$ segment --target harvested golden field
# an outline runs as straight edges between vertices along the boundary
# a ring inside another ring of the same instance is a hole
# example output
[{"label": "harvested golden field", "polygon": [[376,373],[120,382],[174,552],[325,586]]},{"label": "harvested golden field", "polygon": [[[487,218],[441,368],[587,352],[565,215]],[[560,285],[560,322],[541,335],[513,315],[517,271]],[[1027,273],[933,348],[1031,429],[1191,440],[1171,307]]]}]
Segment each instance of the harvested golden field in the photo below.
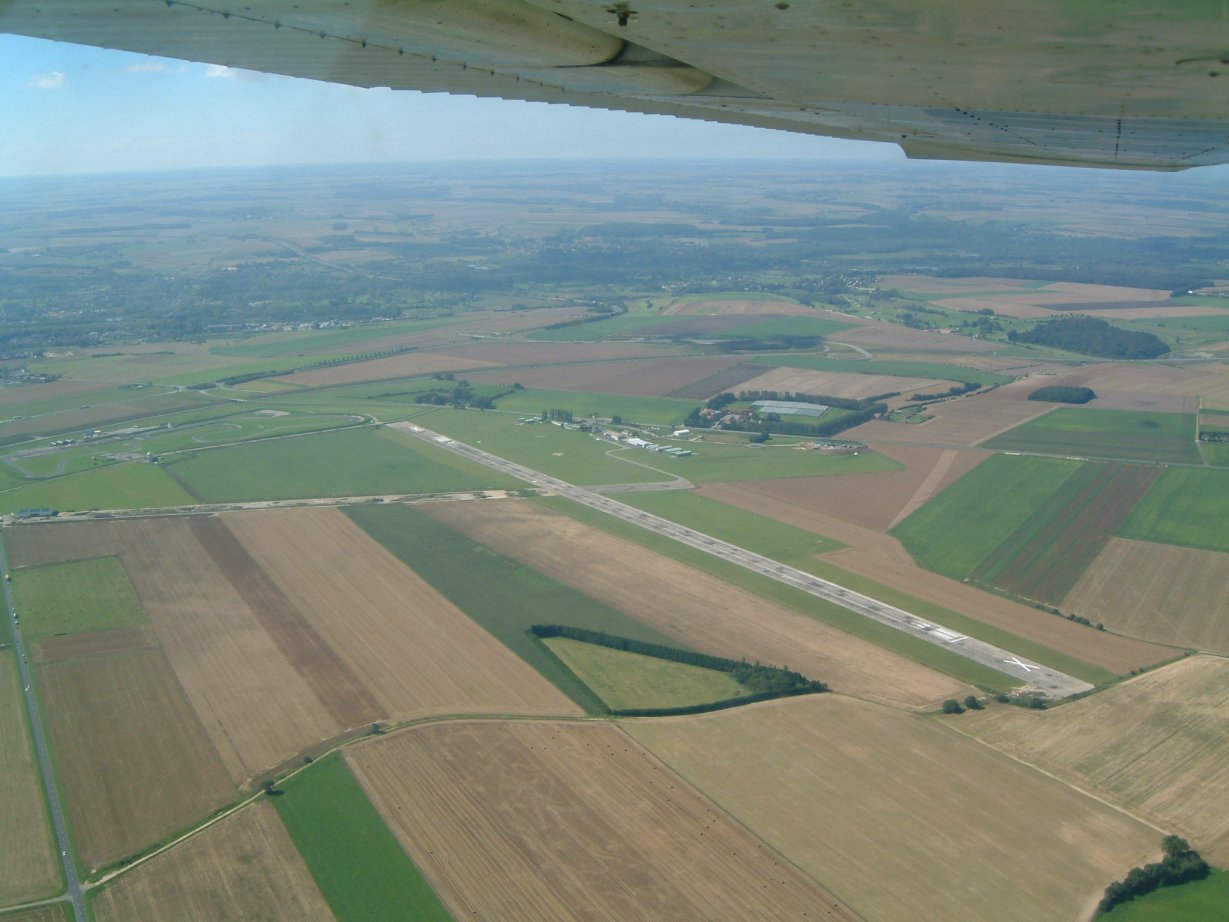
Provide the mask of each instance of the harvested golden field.
[{"label": "harvested golden field", "polygon": [[742,362],[741,356],[677,356],[669,358],[637,359],[581,364],[557,365],[482,373],[467,375],[472,382],[507,383],[510,378],[527,387],[588,391],[631,396],[665,396],[698,380],[708,378]]},{"label": "harvested golden field", "polygon": [[1119,675],[1173,658],[1173,649],[1091,629],[919,567],[896,538],[840,518],[824,509],[798,502],[796,497],[763,490],[774,482],[705,485],[699,494],[845,543],[850,547],[823,555],[824,561],[878,583],[1012,633],[1109,670]]},{"label": "harvested golden field", "polygon": [[[353,681],[333,658],[314,658],[324,646],[309,628],[296,623],[294,613],[279,605],[275,612],[256,611],[228,574],[209,553],[216,531],[198,535],[195,518],[165,518],[120,523],[131,551],[122,555],[131,580],[178,677],[234,781],[241,784],[312,745],[350,729],[337,716],[366,714]],[[326,705],[319,697],[333,688],[346,689],[346,699]],[[273,636],[279,625],[293,626],[286,636]],[[319,678],[324,687],[312,685]]]},{"label": "harvested golden field", "polygon": [[464,359],[423,352],[414,352],[366,361],[300,372],[284,376],[278,379],[288,384],[309,387],[315,387],[425,375],[446,371],[464,372],[472,369],[493,367],[495,363]]},{"label": "harvested golden field", "polygon": [[1229,365],[1217,362],[1181,367],[1161,364],[1113,363],[1092,364],[1065,371],[1054,376],[1035,380],[1038,386],[1045,384],[1085,386],[1094,390],[1098,396],[1091,406],[1110,409],[1154,410],[1168,412],[1195,412],[1201,397],[1205,406],[1229,400]]},{"label": "harvested golden field", "polygon": [[716,300],[690,299],[676,300],[661,311],[661,315],[802,315],[827,319],[833,319],[838,316],[830,312],[789,301],[770,298],[758,300],[751,296],[745,299],[739,300],[714,299]]},{"label": "harvested golden field", "polygon": [[898,441],[952,447],[972,447],[1052,409],[1052,404],[1026,400],[1027,393],[1041,385],[1022,386],[1023,382],[1014,382],[990,392],[936,404],[926,410],[933,418],[919,424],[893,423],[875,420],[849,430],[846,436],[871,443]]},{"label": "harvested golden field", "polygon": [[1037,283],[1031,280],[1027,280],[993,277],[959,277],[947,278],[918,275],[893,275],[880,277],[876,284],[882,288],[896,288],[923,294],[950,294],[954,295],[973,292],[997,291],[1001,290],[1009,292],[1018,289],[1032,289]]},{"label": "harvested golden field", "polygon": [[852,399],[863,399],[897,390],[905,395],[918,391],[947,390],[954,382],[931,379],[911,378],[888,375],[828,372],[779,366],[742,384],[739,389],[800,393],[831,396]]},{"label": "harvested golden field", "polygon": [[616,728],[608,723],[466,722],[423,727],[353,749],[347,758],[373,802],[456,918],[559,920],[794,919],[801,918],[854,919],[835,897],[800,872]]},{"label": "harvested golden field", "polygon": [[5,830],[5,846],[0,852],[0,906],[50,896],[61,887],[61,876],[42,790],[42,782],[25,717],[25,705],[15,658],[7,652],[0,654],[0,829]]},{"label": "harvested golden field", "polygon": [[630,722],[626,730],[671,767],[865,919],[969,919],[1020,920],[1085,918],[1107,885],[1130,867],[1158,856],[1159,832],[1064,784],[953,731],[935,721],[833,694],[768,703],[707,716]]},{"label": "harvested golden field", "polygon": [[1182,833],[1213,864],[1224,866],[1229,860],[1229,661],[1218,657],[1194,656],[1146,674],[1085,699],[1046,712],[1027,712],[1013,708],[994,708],[959,723],[960,728],[994,746],[1124,807],[1170,831]]},{"label": "harvested golden field", "polygon": [[580,714],[578,707],[519,658],[361,530],[340,509],[323,508],[267,511],[225,516],[225,523],[297,610],[354,675],[361,676],[385,716],[398,720],[447,713]]},{"label": "harvested golden field", "polygon": [[886,530],[926,500],[967,473],[989,456],[986,452],[933,447],[885,444],[875,449],[904,465],[904,469],[883,472],[846,474],[836,477],[792,478],[712,484],[700,488],[701,494],[720,499],[726,494],[763,497],[766,503],[794,505],[803,510],[816,510],[868,528]]},{"label": "harvested golden field", "polygon": [[793,668],[842,692],[906,707],[932,706],[946,698],[967,694],[968,688],[956,680],[771,601],[633,543],[523,501],[509,500],[483,503],[447,503],[423,507],[427,513],[482,542],[616,608],[701,651],[735,659],[744,658]]},{"label": "harvested golden field", "polygon": [[228,776],[161,650],[141,649],[46,663],[37,668],[59,778],[82,861],[95,869],[125,857],[225,803],[234,793]]},{"label": "harvested golden field", "polygon": [[1229,654],[1229,554],[1113,537],[1064,600],[1061,608],[1103,623],[1111,630],[1165,644]]},{"label": "harvested golden field", "polygon": [[258,801],[128,872],[106,887],[94,902],[94,912],[100,922],[166,922],[218,922],[222,920],[259,920],[263,922],[332,922],[335,917],[269,802]]}]

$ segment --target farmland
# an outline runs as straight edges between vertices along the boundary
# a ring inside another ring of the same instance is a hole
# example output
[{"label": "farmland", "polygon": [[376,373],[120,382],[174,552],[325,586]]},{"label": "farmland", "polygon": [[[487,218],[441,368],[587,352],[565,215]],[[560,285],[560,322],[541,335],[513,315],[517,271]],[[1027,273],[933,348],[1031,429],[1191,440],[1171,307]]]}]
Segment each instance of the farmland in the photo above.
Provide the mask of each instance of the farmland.
[{"label": "farmland", "polygon": [[444,492],[516,485],[489,471],[478,469],[389,430],[374,429],[287,438],[198,452],[177,460],[166,469],[201,502],[333,496]]},{"label": "farmland", "polygon": [[451,918],[427,883],[380,818],[340,757],[332,756],[316,763],[279,787],[282,793],[274,801],[277,812],[339,922],[450,922]]},{"label": "farmland", "polygon": [[1229,553],[1229,530],[1224,526],[1229,519],[1229,472],[1191,469],[1168,469],[1159,479],[1136,506],[1119,531],[1120,535],[1136,539],[1209,549]]},{"label": "farmland", "polygon": [[51,507],[62,511],[69,510],[140,508],[189,504],[194,500],[160,465],[132,462],[82,472],[51,481],[31,483],[0,494],[0,513],[11,513],[23,508]]},{"label": "farmland", "polygon": [[734,678],[723,672],[569,639],[558,637],[543,641],[545,645],[588,685],[610,709],[669,708],[708,703],[747,694],[747,690]]},{"label": "farmland", "polygon": [[[1159,846],[1155,830],[930,720],[832,694],[776,702],[687,720],[675,718],[631,723],[628,731],[671,768],[723,806],[735,818],[865,918],[989,918],[1007,920],[1078,918],[1122,869],[1153,855]],[[885,875],[885,863],[896,871]]]},{"label": "farmland", "polygon": [[[670,638],[668,644],[686,646],[719,656],[787,666],[844,692],[915,707],[935,702],[961,691],[961,683],[829,626],[818,619],[719,580],[701,571],[663,558],[644,548],[522,501],[480,504],[442,504],[427,510],[432,516],[466,532],[474,538],[653,627]],[[602,629],[619,635],[624,632],[613,627]],[[806,609],[811,612],[823,604],[815,602]]]},{"label": "farmland", "polygon": [[5,755],[0,764],[0,826],[8,832],[0,864],[0,900],[7,904],[51,896],[62,886],[60,871],[55,858],[50,821],[40,787],[40,779],[24,710],[16,662],[11,654],[6,651],[0,654],[0,750]]},{"label": "farmland", "polygon": [[1229,583],[1229,554],[1192,548],[1117,538],[1111,540],[1063,601],[1062,609],[1105,624],[1109,630],[1157,642],[1229,655],[1229,620],[1225,615],[1225,590]]},{"label": "farmland", "polygon": [[26,619],[23,632],[29,638],[85,631],[101,631],[138,625],[146,620],[135,592],[118,557],[107,556],[23,570],[14,586],[15,598]]},{"label": "farmland", "polygon": [[159,922],[170,918],[186,922],[214,922],[225,919],[259,919],[268,922],[332,922],[335,918],[269,802],[257,802],[205,829],[187,841],[116,879],[94,901],[94,912],[100,922]]},{"label": "farmland", "polygon": [[1219,657],[1195,656],[1138,677],[1092,697],[1042,714],[995,707],[957,725],[983,740],[1157,824],[1183,834],[1211,863],[1223,865],[1229,858],[1229,762],[1225,757],[1229,738],[1226,703],[1229,698],[1229,663]]},{"label": "farmland", "polygon": [[984,443],[984,447],[1007,451],[1020,451],[1111,459],[1193,464],[1201,464],[1202,460],[1194,440],[1196,419],[1190,414],[1145,412],[1141,411],[1059,408]]},{"label": "farmland", "polygon": [[348,758],[368,794],[455,917],[628,919],[729,918],[797,918],[821,905],[833,919],[853,919],[835,896],[800,872],[723,813],[718,806],[646,754],[618,728],[602,724],[488,723],[470,722],[424,727],[354,749]]},{"label": "farmland", "polygon": [[[530,395],[513,395],[499,404],[501,408],[518,409],[522,412],[540,412],[543,406],[568,406],[576,412],[596,412],[602,416],[618,415],[641,422],[673,423],[681,420],[694,404],[668,400],[679,391],[690,391],[698,382],[711,380],[742,363],[739,356],[709,356],[699,355],[592,361],[583,363],[543,365],[539,367],[521,367],[467,374],[468,379],[477,382],[504,383],[517,382],[530,391],[558,390],[567,394],[563,403],[524,403]],[[704,400],[716,392],[703,388],[705,393],[695,399]]]},{"label": "farmland", "polygon": [[1220,914],[1229,902],[1229,872],[1213,868],[1209,877],[1203,880],[1189,882],[1177,888],[1162,889],[1115,908],[1113,916],[1114,922],[1203,922]]}]

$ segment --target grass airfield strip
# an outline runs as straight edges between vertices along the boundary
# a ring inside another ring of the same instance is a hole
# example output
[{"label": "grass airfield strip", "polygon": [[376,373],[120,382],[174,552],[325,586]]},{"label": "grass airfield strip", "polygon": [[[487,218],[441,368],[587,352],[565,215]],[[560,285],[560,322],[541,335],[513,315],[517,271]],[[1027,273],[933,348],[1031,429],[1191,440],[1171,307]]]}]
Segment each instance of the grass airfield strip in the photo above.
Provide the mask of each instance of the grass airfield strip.
[{"label": "grass airfield strip", "polygon": [[51,896],[64,887],[53,842],[51,825],[27,720],[16,660],[9,651],[0,651],[0,751],[4,757],[0,765],[0,829],[4,830],[4,846],[0,851],[0,906]]},{"label": "grass airfield strip", "polygon": [[628,722],[626,730],[673,769],[866,919],[919,918],[1021,920],[1080,918],[1091,909],[1106,884],[1128,867],[1155,858],[1161,836],[1156,830],[998,752],[967,739],[932,720],[836,695],[821,695],[767,703],[711,715]]},{"label": "grass airfield strip", "polygon": [[795,919],[808,915],[835,920],[856,918],[830,893],[795,868],[610,723],[470,722],[425,726],[356,747],[346,757],[374,803],[456,918],[625,920],[698,918]]},{"label": "grass airfield strip", "polygon": [[98,922],[131,922],[135,920],[190,922],[217,922],[230,919],[259,920],[266,922],[334,922],[335,917],[279,819],[271,803],[257,801],[116,879],[93,899],[93,910]]}]

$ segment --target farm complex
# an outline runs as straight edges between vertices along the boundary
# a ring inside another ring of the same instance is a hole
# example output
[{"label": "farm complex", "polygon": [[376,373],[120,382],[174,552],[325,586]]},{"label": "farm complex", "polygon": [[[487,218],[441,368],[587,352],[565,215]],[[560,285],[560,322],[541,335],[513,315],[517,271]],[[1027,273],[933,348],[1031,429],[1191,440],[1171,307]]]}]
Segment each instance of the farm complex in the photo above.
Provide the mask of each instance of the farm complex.
[{"label": "farm complex", "polygon": [[[538,175],[532,209],[506,203],[484,179],[443,176],[389,213],[399,185],[329,182],[310,210],[258,239],[245,230],[182,245],[217,292],[246,272],[308,271],[336,319],[236,321],[223,311],[203,329],[0,358],[0,752],[0,918],[17,922],[262,919],[384,920],[1092,920],[1108,885],[1162,858],[1166,836],[1180,836],[1218,870],[1229,868],[1229,454],[1229,284],[1185,293],[1138,277],[1103,285],[1060,277],[917,275],[914,258],[888,273],[827,269],[814,277],[739,268],[809,241],[803,220],[834,220],[828,245],[878,227],[905,187],[839,206],[772,182],[741,207],[674,212],[692,178],[671,172],[659,196],[598,193]],[[561,279],[575,258],[610,259],[674,213],[667,263],[723,240],[722,279],[530,284],[508,260],[546,251]],[[1046,341],[1067,317],[1096,315],[1120,331],[1162,339],[1171,350],[1143,360],[1098,354],[1080,340]],[[135,240],[113,244],[169,284],[177,256]],[[409,278],[431,294],[408,306],[388,299]],[[1074,219],[1066,247],[1106,231]],[[276,288],[249,311],[290,311]],[[0,271],[35,245],[8,241]]]}]

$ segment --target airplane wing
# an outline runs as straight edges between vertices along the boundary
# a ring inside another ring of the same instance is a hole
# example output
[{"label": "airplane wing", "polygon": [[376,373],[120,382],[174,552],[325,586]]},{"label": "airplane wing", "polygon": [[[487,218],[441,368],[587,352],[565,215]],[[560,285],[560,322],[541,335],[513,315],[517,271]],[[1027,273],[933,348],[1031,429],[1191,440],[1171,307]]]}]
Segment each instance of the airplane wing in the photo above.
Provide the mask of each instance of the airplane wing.
[{"label": "airplane wing", "polygon": [[898,143],[910,157],[1166,170],[1229,162],[1229,9],[1219,0],[733,0],[10,0],[0,0],[0,31],[347,84],[547,102],[727,122],[835,137]]}]

